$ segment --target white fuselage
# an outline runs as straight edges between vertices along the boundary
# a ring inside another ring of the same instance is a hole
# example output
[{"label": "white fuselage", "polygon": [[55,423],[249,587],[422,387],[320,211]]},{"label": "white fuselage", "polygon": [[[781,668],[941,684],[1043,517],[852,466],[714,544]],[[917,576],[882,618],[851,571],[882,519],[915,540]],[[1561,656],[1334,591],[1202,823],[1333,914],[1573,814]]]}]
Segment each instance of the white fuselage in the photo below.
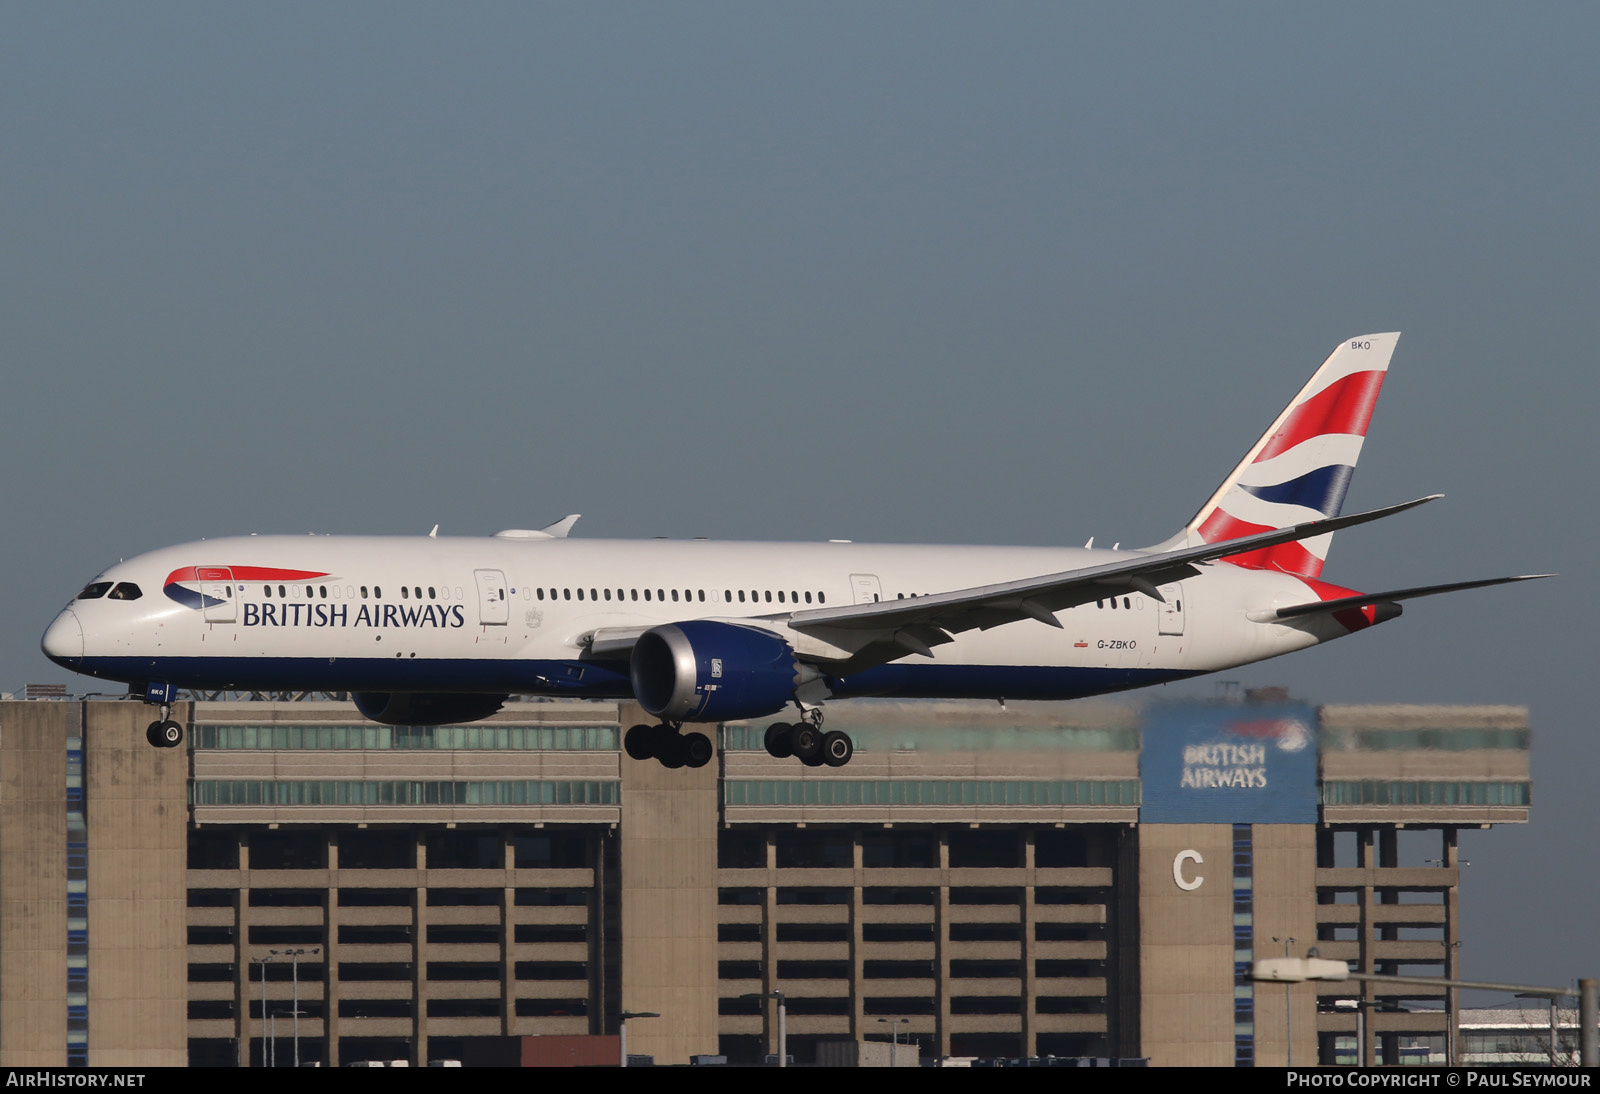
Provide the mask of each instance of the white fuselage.
[{"label": "white fuselage", "polygon": [[[119,681],[211,689],[369,690],[627,696],[628,660],[590,653],[594,633],[699,619],[749,621],[790,640],[803,655],[809,638],[788,629],[787,616],[814,608],[926,595],[1115,562],[1133,553],[1083,549],[535,538],[254,536],[203,541],[151,552],[108,568],[91,586],[109,583],[98,595],[74,600],[53,623],[42,644],[50,658],[77,671]],[[1252,622],[1250,613],[1319,599],[1321,583],[1220,562],[1201,565],[1197,576],[1162,587],[1165,604],[1133,590],[1056,613],[1059,629],[1031,619],[960,633],[950,643],[829,681],[830,695],[1072,698],[1223,669],[1290,652],[1348,632],[1326,615],[1288,623]]]}]

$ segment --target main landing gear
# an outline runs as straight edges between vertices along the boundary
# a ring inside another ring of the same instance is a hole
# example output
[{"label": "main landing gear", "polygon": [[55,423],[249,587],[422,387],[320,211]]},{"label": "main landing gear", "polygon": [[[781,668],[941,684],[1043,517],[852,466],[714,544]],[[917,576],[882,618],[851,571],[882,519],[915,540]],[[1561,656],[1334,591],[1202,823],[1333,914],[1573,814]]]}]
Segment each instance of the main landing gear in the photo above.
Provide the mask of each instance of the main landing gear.
[{"label": "main landing gear", "polygon": [[709,763],[716,753],[709,737],[699,732],[681,733],[681,726],[673,723],[659,723],[654,725],[638,724],[628,730],[624,738],[624,750],[635,760],[657,759],[665,768],[700,768]]},{"label": "main landing gear", "polygon": [[798,757],[804,765],[814,767],[822,766],[841,767],[849,763],[853,755],[853,742],[847,734],[839,731],[822,731],[820,717],[814,715],[814,719],[793,724],[780,722],[772,723],[765,732],[764,743],[767,753],[776,758]]}]

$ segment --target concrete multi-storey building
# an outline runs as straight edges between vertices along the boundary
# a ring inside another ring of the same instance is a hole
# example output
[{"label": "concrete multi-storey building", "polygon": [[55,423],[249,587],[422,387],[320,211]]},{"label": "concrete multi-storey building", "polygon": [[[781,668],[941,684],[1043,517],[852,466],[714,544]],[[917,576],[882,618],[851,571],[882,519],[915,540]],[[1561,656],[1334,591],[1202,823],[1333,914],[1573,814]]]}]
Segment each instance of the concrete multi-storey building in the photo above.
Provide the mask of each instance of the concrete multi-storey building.
[{"label": "concrete multi-storey building", "polygon": [[1372,971],[1457,972],[1458,830],[1527,820],[1531,792],[1526,711],[1499,707],[1309,707],[1280,701],[1141,708],[1114,704],[843,703],[829,716],[858,742],[848,768],[811,768],[764,753],[758,726],[721,726],[719,762],[697,770],[631,760],[620,747],[621,729],[643,719],[629,704],[529,702],[467,727],[375,727],[342,702],[203,701],[180,707],[187,747],[150,749],[140,703],[88,700],[0,703],[0,1065],[286,1064],[301,1061],[484,1059],[512,1035],[615,1034],[621,1012],[658,1012],[628,1023],[629,1049],[669,1063],[718,1052],[739,1063],[776,1051],[776,992],[783,992],[790,1054],[805,1064],[828,1042],[898,1037],[927,1055],[1148,1057],[1153,1064],[1285,1064],[1354,1060],[1359,1011],[1368,1061],[1401,1062],[1403,1045],[1448,1045],[1453,1002],[1442,990],[1253,985],[1240,972],[1252,958],[1312,947]]}]

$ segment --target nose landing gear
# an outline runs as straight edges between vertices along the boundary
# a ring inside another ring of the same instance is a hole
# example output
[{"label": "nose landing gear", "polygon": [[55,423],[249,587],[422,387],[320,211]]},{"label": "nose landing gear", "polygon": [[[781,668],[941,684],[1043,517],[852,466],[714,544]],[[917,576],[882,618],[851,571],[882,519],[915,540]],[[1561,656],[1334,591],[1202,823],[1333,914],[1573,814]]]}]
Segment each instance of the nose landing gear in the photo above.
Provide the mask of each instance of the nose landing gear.
[{"label": "nose landing gear", "polygon": [[171,707],[169,702],[162,702],[160,706],[160,718],[150,724],[147,730],[147,740],[153,747],[168,748],[176,747],[183,742],[183,725],[170,718]]},{"label": "nose landing gear", "polygon": [[152,722],[147,729],[147,740],[153,747],[164,748],[176,747],[183,742],[183,730],[181,724],[166,718]]}]

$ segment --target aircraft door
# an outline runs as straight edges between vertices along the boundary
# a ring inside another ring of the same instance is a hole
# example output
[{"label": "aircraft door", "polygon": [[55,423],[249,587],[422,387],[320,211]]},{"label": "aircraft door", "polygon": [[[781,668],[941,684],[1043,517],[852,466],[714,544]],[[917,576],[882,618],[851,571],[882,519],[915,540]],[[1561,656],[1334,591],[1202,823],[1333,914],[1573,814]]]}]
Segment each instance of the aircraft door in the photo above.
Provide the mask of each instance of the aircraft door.
[{"label": "aircraft door", "polygon": [[507,625],[509,618],[509,600],[506,580],[501,570],[475,570],[480,608],[480,623],[486,625]]},{"label": "aircraft door", "polygon": [[1160,586],[1160,591],[1166,599],[1164,603],[1157,603],[1158,615],[1158,635],[1182,636],[1184,634],[1185,620],[1183,602],[1183,590],[1181,582]]},{"label": "aircraft door", "polygon": [[222,567],[196,567],[196,572],[201,594],[205,621],[216,623],[234,623],[237,619],[237,602],[231,569]]},{"label": "aircraft door", "polygon": [[858,604],[878,602],[881,598],[881,585],[877,576],[868,574],[851,574],[851,580],[854,602]]}]

